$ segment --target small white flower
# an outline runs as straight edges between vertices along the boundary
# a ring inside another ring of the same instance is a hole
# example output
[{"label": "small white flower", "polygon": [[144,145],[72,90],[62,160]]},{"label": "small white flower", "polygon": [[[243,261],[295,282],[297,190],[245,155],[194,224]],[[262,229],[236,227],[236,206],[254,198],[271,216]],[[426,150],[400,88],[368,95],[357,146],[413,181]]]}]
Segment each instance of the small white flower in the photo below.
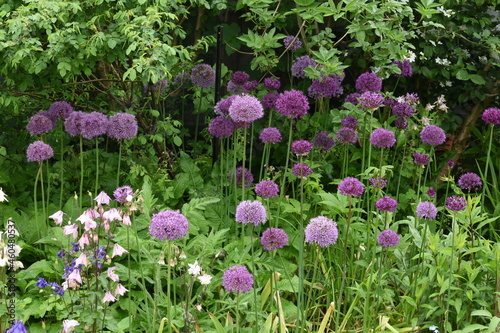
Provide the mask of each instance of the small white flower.
[{"label": "small white flower", "polygon": [[413,63],[414,62],[416,58],[416,54],[410,50],[408,50],[404,57],[411,63]]},{"label": "small white flower", "polygon": [[198,279],[202,285],[206,285],[210,284],[212,277],[213,276],[206,274],[202,274],[204,275],[198,276]]},{"label": "small white flower", "polygon": [[451,65],[451,63],[448,59],[444,58],[442,59],[438,57],[437,57],[435,61],[436,61],[436,63],[440,65],[447,66]]},{"label": "small white flower", "polygon": [[434,325],[433,325],[429,327],[429,330],[433,331],[435,333],[439,333],[438,327]]},{"label": "small white flower", "polygon": [[3,191],[1,187],[0,188],[0,202],[8,202],[7,196]]},{"label": "small white flower", "polygon": [[201,271],[201,266],[197,263],[199,262],[195,261],[194,264],[188,264],[189,267],[188,272],[190,274],[194,276],[200,275]]}]

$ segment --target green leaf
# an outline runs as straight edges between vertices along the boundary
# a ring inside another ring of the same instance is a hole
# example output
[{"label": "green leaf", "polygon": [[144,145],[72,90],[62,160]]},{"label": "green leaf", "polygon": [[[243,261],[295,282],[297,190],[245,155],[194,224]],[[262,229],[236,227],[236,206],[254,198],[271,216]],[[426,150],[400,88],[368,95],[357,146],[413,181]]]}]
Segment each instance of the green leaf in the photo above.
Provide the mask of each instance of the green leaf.
[{"label": "green leaf", "polygon": [[306,7],[309,6],[315,2],[315,0],[295,0],[295,2],[297,5]]},{"label": "green leaf", "polygon": [[456,78],[460,80],[469,80],[470,76],[468,72],[464,69],[460,69],[456,74]]},{"label": "green leaf", "polygon": [[472,74],[471,76],[470,74],[470,79],[471,79],[473,83],[480,85],[484,85],[486,82],[483,77],[477,74]]},{"label": "green leaf", "polygon": [[471,312],[471,316],[484,316],[490,318],[492,317],[492,313],[487,310],[475,310]]}]

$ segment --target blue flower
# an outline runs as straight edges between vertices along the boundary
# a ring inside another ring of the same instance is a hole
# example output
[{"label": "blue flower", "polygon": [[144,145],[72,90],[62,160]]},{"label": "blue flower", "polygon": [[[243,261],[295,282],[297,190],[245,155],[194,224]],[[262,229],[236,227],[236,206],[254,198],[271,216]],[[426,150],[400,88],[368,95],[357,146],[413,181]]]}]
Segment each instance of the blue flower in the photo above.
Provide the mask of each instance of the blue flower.
[{"label": "blue flower", "polygon": [[53,292],[62,297],[62,295],[63,297],[65,292],[64,290],[61,286],[54,282],[52,283],[50,283],[51,289]]},{"label": "blue flower", "polygon": [[47,281],[43,278],[40,277],[38,281],[35,285],[36,286],[43,289],[44,288],[48,285]]},{"label": "blue flower", "polygon": [[21,320],[14,320],[14,322],[10,329],[9,329],[4,333],[27,333],[27,330]]}]

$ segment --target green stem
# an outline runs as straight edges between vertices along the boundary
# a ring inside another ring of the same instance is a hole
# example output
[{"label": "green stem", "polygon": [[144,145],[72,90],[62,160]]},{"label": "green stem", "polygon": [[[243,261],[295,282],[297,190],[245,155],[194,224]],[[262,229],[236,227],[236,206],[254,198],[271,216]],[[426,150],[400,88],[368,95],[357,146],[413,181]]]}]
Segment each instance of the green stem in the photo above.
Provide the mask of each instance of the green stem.
[{"label": "green stem", "polygon": [[96,135],[95,139],[95,143],[96,161],[96,166],[95,170],[96,174],[95,185],[95,196],[99,195],[98,194],[98,188],[99,170],[99,153],[98,142],[98,138]]},{"label": "green stem", "polygon": [[80,178],[79,197],[79,204],[80,212],[82,211],[83,203],[83,187],[84,169],[83,150],[83,139],[81,135],[80,136]]},{"label": "green stem", "polygon": [[489,126],[490,132],[489,142],[487,155],[487,159],[484,173],[484,177],[482,193],[481,200],[481,207],[484,207],[484,205],[486,190],[488,182],[488,173],[490,165],[490,158],[492,144],[493,134],[494,124],[490,124]]},{"label": "green stem", "polygon": [[[304,177],[300,177],[300,206],[299,229],[299,287],[298,294],[297,315],[297,319],[298,323],[297,327],[298,331],[303,331],[305,326],[305,322],[303,305],[304,301],[304,274],[305,270],[304,255],[304,230],[303,225],[304,223],[303,218],[304,184]],[[300,162],[302,163],[303,156],[300,156]]]},{"label": "green stem", "polygon": [[167,254],[168,252],[167,258],[168,256],[167,267],[167,315],[168,321],[167,325],[168,328],[167,332],[170,333],[172,332],[172,313],[171,309],[173,305],[170,297],[171,289],[171,251],[172,241],[168,239],[168,247]]},{"label": "green stem", "polygon": [[117,170],[116,183],[116,187],[117,189],[120,185],[119,179],[120,177],[120,168],[121,164],[122,150],[122,142],[120,139],[119,144],[119,152],[118,163]]}]

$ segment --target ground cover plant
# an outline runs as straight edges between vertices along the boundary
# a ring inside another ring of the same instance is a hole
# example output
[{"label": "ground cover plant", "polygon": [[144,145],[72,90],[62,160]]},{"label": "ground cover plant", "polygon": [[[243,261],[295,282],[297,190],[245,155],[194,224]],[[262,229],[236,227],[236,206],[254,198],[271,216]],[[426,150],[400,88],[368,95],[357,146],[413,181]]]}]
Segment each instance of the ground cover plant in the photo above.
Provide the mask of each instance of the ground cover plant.
[{"label": "ground cover plant", "polygon": [[5,23],[0,28],[2,122],[0,129],[0,332],[497,332],[500,326],[499,168],[498,19],[497,1],[298,1],[181,2],[149,1],[26,2],[14,0],[1,3],[0,15]]}]

